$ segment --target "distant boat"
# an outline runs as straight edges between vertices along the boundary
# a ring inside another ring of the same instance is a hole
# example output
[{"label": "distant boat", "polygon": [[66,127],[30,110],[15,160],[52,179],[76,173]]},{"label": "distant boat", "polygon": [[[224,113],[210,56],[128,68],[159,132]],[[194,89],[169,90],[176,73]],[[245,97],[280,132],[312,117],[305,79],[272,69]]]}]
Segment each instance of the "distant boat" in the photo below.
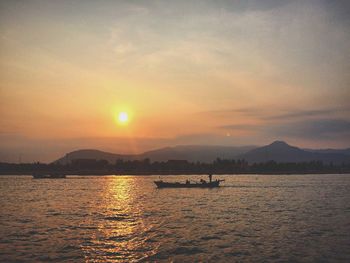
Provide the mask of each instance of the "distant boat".
[{"label": "distant boat", "polygon": [[154,182],[158,188],[213,188],[218,187],[220,186],[220,182],[222,182],[225,180],[217,180],[213,181],[211,180],[212,176],[213,175],[209,175],[209,182],[206,181],[202,179],[201,178],[200,182],[195,182],[193,183],[188,180],[187,179],[185,183],[175,182],[165,182],[161,180],[155,181]]},{"label": "distant boat", "polygon": [[55,173],[49,174],[34,173],[32,176],[33,176],[33,179],[61,179],[66,178],[66,175],[64,174]]}]

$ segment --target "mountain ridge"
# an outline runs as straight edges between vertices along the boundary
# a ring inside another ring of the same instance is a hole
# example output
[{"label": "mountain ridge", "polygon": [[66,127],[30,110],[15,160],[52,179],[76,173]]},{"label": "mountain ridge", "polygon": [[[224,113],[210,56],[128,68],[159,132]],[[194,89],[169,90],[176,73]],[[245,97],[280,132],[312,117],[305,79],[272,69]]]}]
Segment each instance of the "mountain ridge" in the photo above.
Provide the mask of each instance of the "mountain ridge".
[{"label": "mountain ridge", "polygon": [[111,163],[115,163],[116,160],[140,160],[148,158],[152,161],[166,161],[176,159],[186,160],[192,162],[211,162],[218,158],[225,159],[244,159],[250,163],[254,163],[271,161],[282,162],[298,162],[321,161],[327,163],[333,163],[337,164],[350,162],[350,155],[348,155],[349,148],[343,149],[328,149],[324,150],[302,149],[298,147],[292,146],[285,142],[277,140],[267,145],[259,147],[255,146],[222,146],[200,145],[181,145],[169,147],[165,147],[149,151],[139,154],[117,154],[94,149],[83,149],[70,152],[52,163],[66,164],[75,159],[85,159],[106,160]]},{"label": "mountain ridge", "polygon": [[280,162],[300,162],[321,161],[327,163],[333,163],[337,164],[350,162],[350,157],[345,154],[337,152],[332,153],[326,152],[325,153],[314,151],[307,151],[297,147],[290,145],[283,141],[275,141],[268,145],[257,148],[237,157],[244,159],[250,163],[258,163],[271,161]]},{"label": "mountain ridge", "polygon": [[204,162],[211,162],[217,158],[233,158],[237,155],[257,147],[255,146],[243,146],[239,147],[229,146],[201,145],[177,145],[179,146],[165,147],[144,152],[140,154],[118,154],[92,149],[82,149],[70,152],[64,156],[52,162],[57,163],[65,164],[75,159],[85,159],[106,160],[113,164],[117,159],[125,160],[140,160],[148,158],[152,161],[166,161],[172,159],[181,159],[193,162],[199,161]]}]

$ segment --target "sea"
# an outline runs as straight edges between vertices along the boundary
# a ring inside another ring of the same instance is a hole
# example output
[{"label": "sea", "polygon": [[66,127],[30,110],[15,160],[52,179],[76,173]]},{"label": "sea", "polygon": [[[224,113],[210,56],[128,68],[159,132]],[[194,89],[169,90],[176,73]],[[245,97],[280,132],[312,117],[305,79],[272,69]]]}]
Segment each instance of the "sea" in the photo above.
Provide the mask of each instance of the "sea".
[{"label": "sea", "polygon": [[[156,189],[154,182],[159,176],[69,176],[65,179],[33,179],[29,176],[0,176],[0,262],[350,262],[350,175],[330,174],[316,175],[214,175],[214,179],[225,179],[221,187],[213,189]],[[184,176],[161,176],[163,181],[207,180],[207,176]]]}]

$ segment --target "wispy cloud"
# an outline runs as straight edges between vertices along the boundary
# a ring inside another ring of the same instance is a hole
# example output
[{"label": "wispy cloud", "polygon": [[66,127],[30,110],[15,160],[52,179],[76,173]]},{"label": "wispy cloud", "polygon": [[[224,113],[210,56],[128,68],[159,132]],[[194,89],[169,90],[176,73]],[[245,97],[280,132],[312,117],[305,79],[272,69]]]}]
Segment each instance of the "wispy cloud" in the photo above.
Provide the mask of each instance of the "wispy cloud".
[{"label": "wispy cloud", "polygon": [[296,119],[301,118],[299,119],[314,117],[322,117],[331,115],[348,113],[350,112],[350,108],[328,108],[326,109],[320,109],[300,110],[294,110],[284,111],[284,113],[277,114],[264,117],[266,118],[264,119],[271,120],[286,120],[288,121],[292,119]]},{"label": "wispy cloud", "polygon": [[341,119],[318,119],[316,120],[307,120],[291,122],[286,124],[280,125],[275,125],[267,129],[268,133],[280,136],[285,136],[297,138],[310,139],[314,140],[333,139],[342,140],[349,145],[350,141],[350,121]]},{"label": "wispy cloud", "polygon": [[[245,110],[221,111],[219,112],[225,116],[227,125],[218,125],[217,128],[229,132],[242,131],[254,133],[257,137],[266,138],[283,138],[306,139],[314,141],[335,141],[342,142],[346,145],[350,144],[350,120],[349,115],[350,109],[342,107],[330,108],[303,110],[274,110],[276,111],[260,110],[260,111],[252,109],[248,111],[250,116],[247,115]],[[239,119],[239,123],[235,122],[230,124],[230,120]],[[217,112],[213,111],[211,116],[216,116]],[[232,116],[233,111],[236,115]],[[255,124],[252,120],[256,120]]]},{"label": "wispy cloud", "polygon": [[290,120],[287,122],[275,122],[267,124],[266,123],[253,125],[227,125],[221,126],[218,128],[228,131],[236,131],[243,130],[247,132],[252,132],[257,133],[257,136],[261,138],[270,138],[271,141],[275,138],[281,138],[306,139],[321,142],[325,140],[337,142],[343,142],[344,146],[350,146],[350,121],[342,119],[316,118],[317,119],[297,120]]},{"label": "wispy cloud", "polygon": [[249,107],[251,108],[245,107],[247,108],[227,109],[219,110],[215,110],[199,112],[197,114],[201,116],[207,116],[213,118],[219,117],[228,118],[239,115],[241,116],[245,116],[258,117],[264,116],[264,110],[254,107]]},{"label": "wispy cloud", "polygon": [[[1,74],[0,95],[0,133],[19,134],[29,136],[21,141],[21,145],[46,145],[30,141],[30,137],[57,136],[57,141],[82,136],[121,136],[125,133],[115,128],[111,110],[120,105],[126,105],[135,111],[134,134],[140,136],[168,137],[173,139],[147,139],[147,143],[135,138],[140,148],[155,147],[168,143],[201,143],[212,142],[226,144],[254,140],[253,144],[273,140],[280,135],[296,138],[310,138],[323,144],[323,138],[331,138],[338,144],[349,142],[345,135],[349,118],[350,48],[349,14],[350,4],[345,0],[330,1],[322,0],[216,0],[189,0],[167,1],[150,0],[130,1],[47,1],[0,1],[0,70]],[[67,147],[103,146],[107,150],[109,143],[96,143],[96,139],[74,140]],[[20,141],[5,138],[3,142],[15,149]],[[121,137],[113,147],[129,146]]]},{"label": "wispy cloud", "polygon": [[225,125],[219,126],[220,129],[231,130],[238,130],[249,131],[254,129],[255,132],[257,129],[261,129],[262,126],[261,125],[243,124],[238,125],[236,124],[232,124],[230,125]]},{"label": "wispy cloud", "polygon": [[205,116],[205,115],[213,118],[217,117],[221,117],[229,119],[236,116],[249,117],[259,119],[262,121],[290,121],[296,119],[303,119],[308,118],[323,117],[331,115],[334,116],[349,116],[350,108],[348,107],[335,107],[312,109],[307,109],[303,110],[290,108],[291,109],[272,107],[253,107],[249,108],[228,109],[224,110],[216,110],[197,113],[200,115]]}]

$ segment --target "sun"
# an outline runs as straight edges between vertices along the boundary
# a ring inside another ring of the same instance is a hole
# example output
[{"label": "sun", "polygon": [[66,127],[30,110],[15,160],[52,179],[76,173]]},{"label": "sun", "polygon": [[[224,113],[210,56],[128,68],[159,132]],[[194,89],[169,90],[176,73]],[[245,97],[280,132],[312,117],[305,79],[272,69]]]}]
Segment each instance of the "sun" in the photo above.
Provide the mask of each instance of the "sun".
[{"label": "sun", "polygon": [[127,112],[120,112],[118,115],[118,122],[121,124],[127,124],[129,121],[129,117]]}]

